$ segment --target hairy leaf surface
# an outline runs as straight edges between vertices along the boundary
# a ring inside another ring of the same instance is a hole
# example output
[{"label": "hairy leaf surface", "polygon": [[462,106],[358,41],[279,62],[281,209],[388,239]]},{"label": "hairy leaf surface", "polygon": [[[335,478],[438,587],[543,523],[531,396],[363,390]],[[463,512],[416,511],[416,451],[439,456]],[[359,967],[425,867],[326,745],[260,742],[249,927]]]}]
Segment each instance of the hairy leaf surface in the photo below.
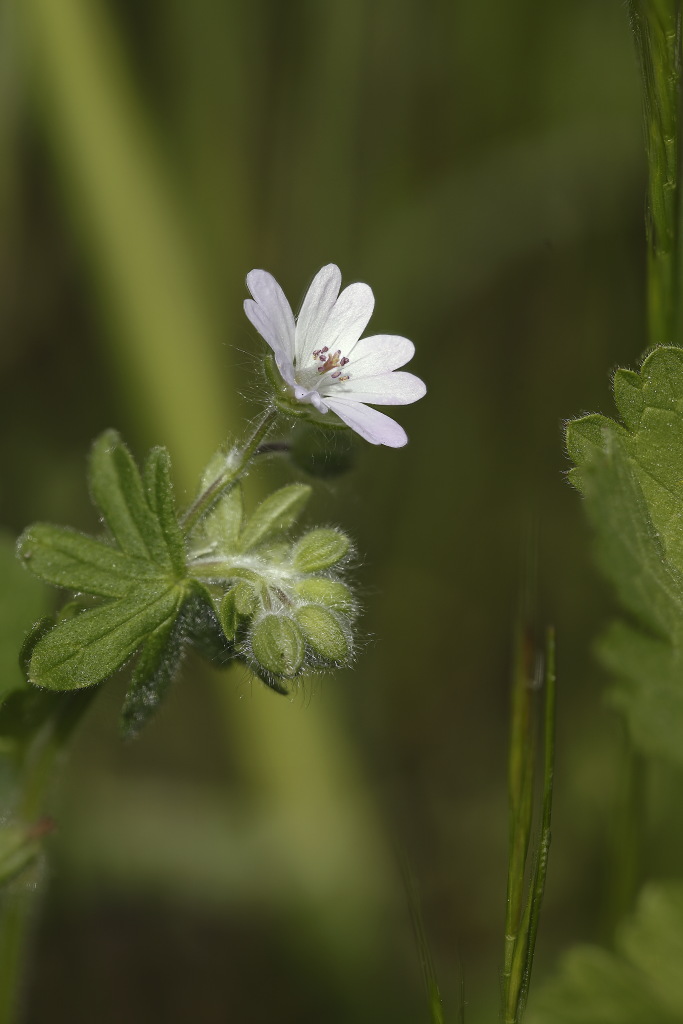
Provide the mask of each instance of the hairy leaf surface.
[{"label": "hairy leaf surface", "polygon": [[109,430],[99,437],[93,445],[90,464],[90,487],[93,498],[101,510],[108,527],[121,550],[127,554],[152,561],[165,568],[173,569],[167,542],[158,519],[150,507],[139,471],[128,449],[115,431]]},{"label": "hairy leaf surface", "polygon": [[126,597],[83,612],[74,618],[62,621],[38,641],[33,651],[29,668],[29,680],[36,685],[56,690],[70,690],[97,684],[113,673],[157,630],[177,615],[184,593],[182,587],[157,585],[142,593]]},{"label": "hairy leaf surface", "polygon": [[103,597],[123,597],[142,578],[152,578],[158,574],[158,568],[146,559],[125,554],[119,549],[68,528],[39,523],[28,528],[19,540],[17,549],[20,557],[35,576],[50,584]]},{"label": "hairy leaf surface", "polygon": [[654,351],[645,361],[639,373],[621,370],[615,375],[615,395],[623,424],[595,414],[569,423],[567,431],[568,448],[576,466],[570,477],[585,497],[587,510],[596,533],[599,564],[613,585],[629,620],[612,624],[598,645],[601,658],[617,680],[611,699],[625,714],[634,740],[643,751],[683,764],[683,349],[663,348]]}]

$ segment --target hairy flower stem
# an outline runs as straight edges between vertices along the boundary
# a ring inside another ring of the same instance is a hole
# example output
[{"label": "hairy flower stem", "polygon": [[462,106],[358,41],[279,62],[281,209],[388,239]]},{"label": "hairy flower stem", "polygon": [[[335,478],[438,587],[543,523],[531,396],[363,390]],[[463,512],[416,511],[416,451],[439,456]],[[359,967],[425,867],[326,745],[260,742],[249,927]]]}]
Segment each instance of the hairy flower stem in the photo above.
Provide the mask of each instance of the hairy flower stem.
[{"label": "hairy flower stem", "polygon": [[200,520],[204,517],[227,490],[236,483],[245,471],[252,457],[257,454],[278,415],[277,409],[271,408],[265,414],[256,427],[252,435],[242,448],[236,460],[229,463],[222,472],[198,497],[182,516],[181,523],[185,536],[188,536]]},{"label": "hairy flower stem", "polygon": [[647,234],[648,244],[648,326],[650,346],[683,343],[683,314],[679,281],[681,265],[680,145],[679,140],[681,93],[681,0],[629,0],[630,17],[642,73],[646,152],[648,165]]}]

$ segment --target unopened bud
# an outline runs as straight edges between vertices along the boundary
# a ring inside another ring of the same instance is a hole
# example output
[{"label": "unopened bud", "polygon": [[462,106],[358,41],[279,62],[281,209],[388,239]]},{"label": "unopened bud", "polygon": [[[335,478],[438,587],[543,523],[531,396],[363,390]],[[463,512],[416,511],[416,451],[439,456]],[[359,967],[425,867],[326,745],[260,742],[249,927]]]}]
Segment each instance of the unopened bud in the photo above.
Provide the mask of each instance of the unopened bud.
[{"label": "unopened bud", "polygon": [[304,634],[309,645],[315,653],[327,660],[337,663],[343,663],[349,659],[350,651],[350,643],[338,617],[331,611],[318,605],[310,604],[299,608],[296,613],[296,619]]},{"label": "unopened bud", "polygon": [[301,631],[294,620],[285,615],[270,614],[259,620],[251,633],[251,652],[256,662],[268,672],[279,678],[292,678],[298,673],[303,662],[305,647]]},{"label": "unopened bud", "polygon": [[294,568],[301,572],[312,573],[331,567],[345,557],[351,546],[349,538],[343,532],[329,528],[318,528],[310,531],[303,536],[294,547],[292,557]]},{"label": "unopened bud", "polygon": [[249,617],[253,615],[257,607],[257,594],[256,587],[250,582],[243,580],[234,587],[231,592],[233,596],[236,612],[243,617]]},{"label": "unopened bud", "polygon": [[295,589],[298,596],[307,602],[318,604],[348,614],[353,612],[355,604],[351,591],[342,583],[322,577],[311,577],[303,580],[296,585]]}]

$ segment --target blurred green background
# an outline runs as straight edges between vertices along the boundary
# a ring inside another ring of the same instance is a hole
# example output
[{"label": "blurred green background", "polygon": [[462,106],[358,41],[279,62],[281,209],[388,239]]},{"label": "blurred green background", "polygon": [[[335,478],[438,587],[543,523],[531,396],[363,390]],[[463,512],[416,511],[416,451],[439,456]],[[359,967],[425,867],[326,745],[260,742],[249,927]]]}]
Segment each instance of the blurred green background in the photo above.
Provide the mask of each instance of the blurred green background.
[{"label": "blurred green background", "polygon": [[[1,525],[17,532],[36,518],[97,530],[84,483],[85,457],[94,434],[115,425],[139,455],[153,443],[169,445],[183,495],[218,444],[259,408],[257,357],[265,348],[243,315],[244,277],[253,266],[274,272],[295,306],[319,266],[336,261],[345,279],[370,282],[378,301],[370,331],[405,334],[417,343],[412,369],[428,382],[428,398],[400,412],[411,442],[403,451],[360,447],[352,472],[320,484],[311,519],[347,527],[357,539],[365,640],[355,671],[309,682],[288,702],[237,671],[213,675],[191,656],[159,720],[132,746],[122,746],[115,733],[123,680],[103,689],[66,765],[55,808],[58,825],[28,991],[28,1021],[66,1022],[417,1021],[428,1018],[398,862],[405,850],[415,872],[446,1002],[455,1007],[462,964],[470,1023],[495,1019],[502,946],[507,831],[505,766],[511,642],[529,530],[539,535],[538,620],[556,623],[559,649],[559,739],[554,837],[537,969],[541,977],[564,944],[604,934],[621,734],[601,700],[602,681],[589,651],[609,601],[591,566],[579,500],[563,479],[562,419],[585,410],[611,412],[609,368],[634,362],[644,345],[643,165],[637,73],[624,6],[617,0],[493,0],[488,5],[441,0],[193,0],[1,0],[0,5],[0,435]],[[275,461],[250,480],[254,494],[289,471]]]}]

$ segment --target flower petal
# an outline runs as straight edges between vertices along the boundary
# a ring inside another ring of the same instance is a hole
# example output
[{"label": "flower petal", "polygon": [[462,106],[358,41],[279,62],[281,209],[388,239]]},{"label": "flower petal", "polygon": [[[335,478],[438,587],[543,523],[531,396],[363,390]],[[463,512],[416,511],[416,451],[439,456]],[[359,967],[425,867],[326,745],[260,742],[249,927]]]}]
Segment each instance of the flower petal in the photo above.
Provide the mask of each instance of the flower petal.
[{"label": "flower petal", "polygon": [[356,402],[385,405],[404,405],[413,403],[423,397],[426,392],[426,386],[421,379],[410,373],[400,371],[381,374],[371,377],[364,377],[359,380],[353,377],[347,381],[330,380],[320,390],[321,394],[327,398],[342,398]]},{"label": "flower petal", "polygon": [[360,339],[352,349],[344,353],[352,360],[349,370],[356,380],[359,376],[373,376],[380,373],[397,369],[412,359],[415,349],[414,344],[408,339],[400,336],[388,335],[377,335]]},{"label": "flower petal", "polygon": [[314,278],[305,296],[297,321],[295,339],[297,365],[304,369],[310,361],[313,352],[318,346],[319,338],[330,313],[338,297],[341,284],[341,272],[335,264],[329,264],[321,269]]},{"label": "flower petal", "polygon": [[280,343],[279,339],[270,322],[265,315],[262,307],[252,300],[245,300],[244,305],[245,313],[255,328],[268,343],[272,349],[279,372],[285,381],[292,386],[295,384],[294,368],[288,354]]},{"label": "flower petal", "polygon": [[355,283],[344,289],[339,296],[330,313],[318,339],[333,352],[340,348],[343,355],[352,349],[365,329],[374,309],[374,297],[370,287],[363,283]]},{"label": "flower petal", "polygon": [[344,422],[366,440],[373,444],[382,444],[395,448],[404,446],[408,439],[404,430],[397,422],[377,410],[354,401],[326,397],[327,404]]},{"label": "flower petal", "polygon": [[273,276],[266,271],[254,269],[247,276],[247,285],[255,301],[246,300],[244,306],[246,314],[256,328],[277,355],[278,348],[286,355],[292,364],[294,360],[295,321],[290,305],[282,289]]}]

